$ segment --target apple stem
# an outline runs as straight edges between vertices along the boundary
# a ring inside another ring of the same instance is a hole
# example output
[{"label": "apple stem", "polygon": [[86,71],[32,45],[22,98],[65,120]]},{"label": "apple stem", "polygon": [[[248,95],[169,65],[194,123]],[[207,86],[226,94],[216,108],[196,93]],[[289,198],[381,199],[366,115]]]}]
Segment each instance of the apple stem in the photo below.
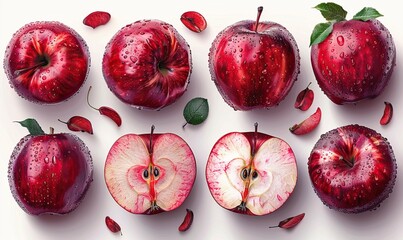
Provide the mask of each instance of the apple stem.
[{"label": "apple stem", "polygon": [[312,83],[311,81],[306,88],[307,90],[309,87]]},{"label": "apple stem", "polygon": [[155,127],[156,126],[152,125],[151,128],[149,145],[149,153],[152,154],[152,150],[153,148],[152,143],[153,145],[152,139],[153,141],[153,135]]},{"label": "apple stem", "polygon": [[50,127],[50,133],[51,135],[54,134],[54,130],[56,130],[52,127]]},{"label": "apple stem", "polygon": [[255,27],[254,31],[257,32],[260,18],[263,10],[263,6],[259,6],[261,7],[258,7],[257,19],[256,20]]},{"label": "apple stem", "polygon": [[345,158],[341,157],[339,158],[344,162],[351,168],[354,166],[354,158],[349,159],[351,160],[346,160]]},{"label": "apple stem", "polygon": [[279,226],[271,226],[268,228],[279,228]]},{"label": "apple stem", "polygon": [[40,67],[44,66],[48,64],[48,61],[44,58],[45,59],[41,61],[34,65],[30,67],[25,68],[14,71],[14,74],[18,76],[24,72],[34,69],[38,67]]},{"label": "apple stem", "polygon": [[92,88],[92,86],[90,86],[87,93],[87,104],[92,108],[95,110],[99,111],[100,110],[96,108],[91,105],[89,101],[89,95]]},{"label": "apple stem", "polygon": [[68,123],[59,119],[57,120],[60,122],[65,124],[69,124]]},{"label": "apple stem", "polygon": [[258,124],[257,122],[253,125],[255,126],[255,130],[252,144],[251,155],[254,156],[255,154],[256,148],[257,134],[258,128]]}]

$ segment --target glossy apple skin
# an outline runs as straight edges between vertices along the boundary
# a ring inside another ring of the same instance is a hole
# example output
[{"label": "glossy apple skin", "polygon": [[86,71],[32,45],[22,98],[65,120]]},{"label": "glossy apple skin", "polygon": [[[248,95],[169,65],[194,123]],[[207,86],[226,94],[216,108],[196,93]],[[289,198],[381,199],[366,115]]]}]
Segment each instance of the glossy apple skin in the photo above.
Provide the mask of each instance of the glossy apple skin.
[{"label": "glossy apple skin", "polygon": [[76,136],[71,134],[64,133],[62,134],[56,134],[33,136],[29,135],[21,139],[15,148],[10,159],[9,166],[9,173],[8,177],[11,191],[15,199],[22,209],[26,212],[33,215],[52,214],[62,215],[70,212],[77,208],[85,195],[93,179],[93,162],[89,150],[81,140]]},{"label": "glossy apple skin", "polygon": [[158,110],[176,101],[179,97],[183,95],[188,85],[191,73],[192,62],[190,49],[184,38],[178,33],[172,25],[158,20],[141,20],[128,25],[119,30],[113,37],[108,44],[105,51],[102,64],[103,74],[109,88],[120,100],[137,108],[144,109]]},{"label": "glossy apple skin", "polygon": [[388,197],[394,185],[397,174],[397,167],[395,157],[392,148],[385,138],[373,130],[359,125],[349,125],[332,130],[322,136],[316,144],[310,155],[308,163],[309,174],[311,179],[312,184],[317,194],[324,204],[331,208],[342,212],[351,213],[358,213],[377,208],[382,201]]},{"label": "glossy apple skin", "polygon": [[37,103],[51,104],[61,102],[73,96],[80,88],[85,81],[89,72],[90,62],[90,56],[88,48],[82,37],[75,31],[71,28],[59,22],[44,22],[29,23],[18,30],[13,36],[6,49],[4,61],[4,69],[11,85],[20,96],[30,101]]},{"label": "glossy apple skin", "polygon": [[238,22],[226,28],[218,34],[210,49],[209,58],[209,68],[211,76],[224,100],[232,107],[236,110],[247,110],[259,108],[270,108],[278,105],[286,96],[297,79],[300,68],[300,58],[297,44],[292,35],[282,26],[276,23],[270,22],[260,22],[256,33],[254,30],[255,22],[246,20]]},{"label": "glossy apple skin", "polygon": [[392,75],[396,60],[396,49],[392,37],[387,28],[382,25],[378,20],[369,20],[365,22],[356,20],[351,20],[334,23],[333,32],[321,43],[312,46],[311,51],[311,62],[315,76],[320,87],[330,100],[339,105],[349,103],[354,103],[364,99],[369,99],[377,97],[387,85]]}]

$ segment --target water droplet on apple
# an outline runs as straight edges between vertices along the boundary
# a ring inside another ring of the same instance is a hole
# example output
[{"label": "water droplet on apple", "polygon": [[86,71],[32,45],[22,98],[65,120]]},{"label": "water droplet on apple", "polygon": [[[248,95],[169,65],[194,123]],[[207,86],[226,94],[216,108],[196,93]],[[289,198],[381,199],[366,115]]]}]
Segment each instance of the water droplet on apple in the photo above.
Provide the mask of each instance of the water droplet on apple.
[{"label": "water droplet on apple", "polygon": [[49,158],[47,157],[45,157],[44,161],[45,163],[49,163]]}]

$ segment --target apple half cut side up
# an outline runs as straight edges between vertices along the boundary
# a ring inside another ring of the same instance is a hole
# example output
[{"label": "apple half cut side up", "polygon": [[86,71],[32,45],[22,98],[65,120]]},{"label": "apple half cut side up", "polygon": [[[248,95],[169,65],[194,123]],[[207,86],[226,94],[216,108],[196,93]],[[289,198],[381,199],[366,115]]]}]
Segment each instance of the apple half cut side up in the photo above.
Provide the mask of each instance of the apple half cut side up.
[{"label": "apple half cut side up", "polygon": [[290,146],[284,141],[278,138],[257,132],[240,133],[236,132],[232,132],[225,135],[217,141],[210,153],[206,168],[206,175],[207,181],[211,194],[218,204],[224,208],[235,212],[253,215],[263,215],[271,213],[283,205],[293,191],[295,187],[297,179],[297,168],[295,156]]},{"label": "apple half cut side up", "polygon": [[108,154],[104,168],[105,179],[108,189],[112,196],[119,205],[131,213],[142,214],[153,214],[165,211],[170,211],[180,206],[188,196],[193,186],[196,175],[196,165],[194,156],[192,151],[183,139],[174,134],[167,133],[163,134],[139,135],[131,134],[124,135],[115,142]]}]

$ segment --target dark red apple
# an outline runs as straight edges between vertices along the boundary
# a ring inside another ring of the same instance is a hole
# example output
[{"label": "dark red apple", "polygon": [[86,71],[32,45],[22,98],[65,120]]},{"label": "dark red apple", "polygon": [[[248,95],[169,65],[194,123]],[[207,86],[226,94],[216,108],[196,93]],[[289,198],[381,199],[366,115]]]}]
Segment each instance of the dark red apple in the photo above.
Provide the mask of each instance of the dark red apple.
[{"label": "dark red apple", "polygon": [[188,85],[192,66],[190,49],[184,38],[180,35],[172,25],[158,20],[141,20],[128,25],[119,30],[113,37],[108,44],[105,51],[102,64],[103,74],[107,84],[111,91],[122,101],[135,107],[156,110],[158,110],[172,103],[184,93]]},{"label": "dark red apple", "polygon": [[93,165],[90,153],[84,142],[75,135],[66,133],[47,134],[40,131],[23,137],[15,148],[10,159],[8,175],[11,192],[17,202],[24,211],[32,215],[51,214],[65,214],[70,212],[77,208],[85,195],[93,179]]},{"label": "dark red apple", "polygon": [[295,156],[290,146],[283,140],[257,131],[257,123],[255,126],[255,132],[232,132],[225,135],[218,140],[213,147],[209,156],[206,167],[206,177],[209,189],[213,197],[218,204],[224,208],[239,213],[253,215],[263,215],[271,213],[281,207],[286,201],[294,190],[297,180],[297,166]]},{"label": "dark red apple", "polygon": [[300,67],[300,58],[297,44],[290,32],[279,24],[272,22],[258,22],[263,8],[259,6],[258,11],[258,16],[256,21],[247,20],[238,22],[226,28],[220,32],[213,42],[209,55],[209,67],[212,78],[225,101],[236,110],[247,110],[259,108],[270,108],[276,106],[286,97],[297,78]]},{"label": "dark red apple", "polygon": [[[342,13],[336,16],[345,16],[335,20],[331,23],[318,24],[311,39],[311,61],[314,73],[320,87],[330,100],[337,104],[355,103],[361,100],[374,98],[381,94],[381,93],[390,81],[396,60],[396,49],[391,35],[386,27],[379,21],[373,18],[383,15],[378,14],[375,9],[365,8],[360,12],[354,16],[353,20],[345,20],[346,13],[340,6],[335,7]],[[321,4],[317,9],[321,9],[327,4]],[[329,35],[318,35],[325,32]],[[370,17],[364,14],[371,13]],[[330,21],[333,19],[326,19]]]},{"label": "dark red apple", "polygon": [[19,29],[13,36],[7,47],[4,60],[4,69],[11,85],[21,97],[33,102],[49,104],[61,102],[73,96],[80,88],[86,79],[89,71],[90,61],[90,56],[88,48],[85,42],[79,34],[69,27],[59,22],[44,21],[30,23]]},{"label": "dark red apple", "polygon": [[106,185],[111,195],[120,206],[129,212],[137,214],[154,214],[167,211],[171,211],[179,207],[189,195],[194,183],[196,175],[196,162],[192,151],[185,141],[180,137],[171,133],[154,134],[154,125],[150,134],[128,134],[121,137],[113,144],[109,152],[105,163],[104,174]]},{"label": "dark red apple", "polygon": [[317,194],[324,204],[331,208],[342,212],[351,213],[357,213],[374,209],[379,206],[382,201],[388,197],[393,188],[397,174],[397,167],[395,157],[392,148],[386,139],[373,130],[363,126],[355,125],[349,125],[334,129],[321,136],[320,140],[315,145],[310,155],[308,163],[309,174],[314,188]]}]

